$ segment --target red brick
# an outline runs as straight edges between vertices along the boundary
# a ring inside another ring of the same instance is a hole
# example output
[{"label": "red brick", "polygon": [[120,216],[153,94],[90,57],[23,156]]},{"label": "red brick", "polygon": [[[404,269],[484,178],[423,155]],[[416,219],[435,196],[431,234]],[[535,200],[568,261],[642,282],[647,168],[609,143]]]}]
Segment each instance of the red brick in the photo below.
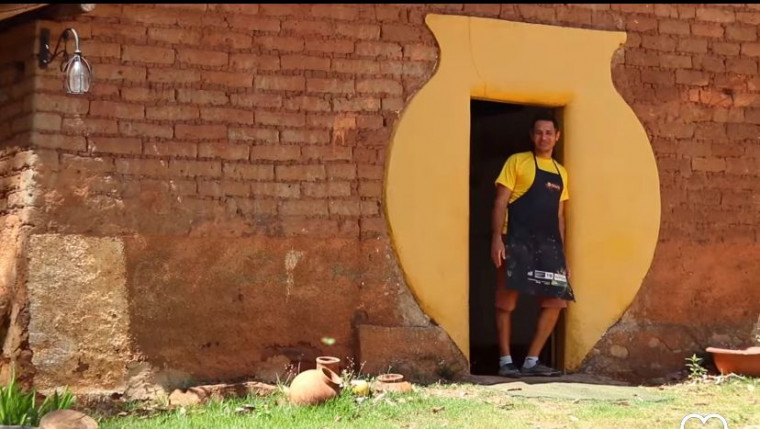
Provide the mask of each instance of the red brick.
[{"label": "red brick", "polygon": [[398,22],[403,20],[406,15],[406,11],[404,8],[391,4],[376,4],[375,7],[376,17],[378,21],[383,22]]},{"label": "red brick", "polygon": [[217,29],[204,31],[200,43],[201,46],[217,48],[236,49],[248,49],[252,47],[253,43],[253,39],[251,35],[227,31],[221,31]]},{"label": "red brick", "polygon": [[727,123],[727,133],[728,137],[732,140],[755,140],[760,133],[760,125],[737,123]]},{"label": "red brick", "polygon": [[181,48],[177,50],[177,62],[182,63],[196,65],[216,67],[225,66],[229,63],[228,53],[215,51],[192,49]]},{"label": "red brick", "polygon": [[126,66],[122,66],[111,64],[97,64],[97,70],[94,72],[97,73],[97,80],[111,81],[120,80],[124,80],[134,82],[142,82],[146,80],[147,72],[145,67]]},{"label": "red brick", "polygon": [[377,163],[377,152],[374,148],[354,147],[353,150],[353,160],[358,163]]},{"label": "red brick", "polygon": [[121,46],[117,43],[109,43],[91,40],[87,42],[87,58],[93,57],[108,58],[121,58]]},{"label": "red brick", "polygon": [[110,173],[115,171],[115,165],[114,160],[107,157],[99,157],[95,158],[91,157],[83,157],[65,153],[61,155],[61,162],[64,170],[73,171],[79,174],[84,173],[88,174],[99,173]]},{"label": "red brick", "polygon": [[252,87],[253,76],[248,73],[239,73],[219,71],[203,71],[201,77],[201,83],[231,87]]},{"label": "red brick", "polygon": [[251,70],[255,71],[260,70],[275,71],[280,70],[280,57],[275,55],[240,54],[230,54],[230,65],[233,69],[240,70]]},{"label": "red brick", "polygon": [[284,103],[284,108],[287,110],[298,111],[302,110],[309,111],[318,111],[327,112],[331,110],[331,106],[330,103],[322,98],[307,96],[296,96],[291,98],[286,99]]},{"label": "red brick", "polygon": [[329,215],[327,201],[323,200],[286,200],[280,202],[279,209],[280,214],[288,216],[297,215],[310,216]]},{"label": "red brick", "polygon": [[700,123],[696,126],[694,138],[698,140],[719,141],[724,141],[727,139],[726,128],[725,124],[719,123]]},{"label": "red brick", "polygon": [[255,31],[279,33],[281,28],[281,23],[279,19],[259,16],[249,16],[234,14],[228,17],[228,20],[233,28],[238,29],[243,29]]},{"label": "red brick", "polygon": [[89,151],[95,153],[137,154],[142,154],[142,143],[141,139],[137,138],[109,137],[92,137],[88,139]]},{"label": "red brick", "polygon": [[728,25],[726,28],[726,37],[728,40],[739,41],[757,41],[757,30],[756,26],[737,25],[733,25]]},{"label": "red brick", "polygon": [[[94,22],[91,27],[92,35],[101,40],[125,42],[123,41],[131,41],[142,42],[146,40],[147,30],[145,26],[126,25],[102,22],[104,23]],[[76,29],[77,29],[80,39],[88,39],[80,31],[79,25]],[[85,54],[87,53],[83,50]]]},{"label": "red brick", "polygon": [[403,93],[403,89],[400,83],[394,80],[388,79],[367,79],[363,80],[356,81],[356,88],[357,92],[371,93],[376,94],[380,94],[399,95]]},{"label": "red brick", "polygon": [[741,43],[741,54],[745,56],[752,57],[756,57],[760,56],[760,43]]},{"label": "red brick", "polygon": [[327,145],[323,146],[303,146],[301,150],[303,160],[313,160],[332,161],[341,160],[348,161],[352,160],[352,152],[351,147],[334,145]]},{"label": "red brick", "polygon": [[222,195],[231,196],[246,196],[246,197],[250,195],[250,183],[246,182],[233,182],[223,181],[221,184],[221,189]]},{"label": "red brick", "polygon": [[250,148],[250,157],[251,161],[265,160],[270,161],[287,161],[300,159],[300,146],[296,145],[257,145]]},{"label": "red brick", "polygon": [[333,111],[337,112],[354,111],[379,111],[381,103],[380,99],[372,97],[364,97],[360,98],[351,98],[353,99],[337,98],[333,98]]},{"label": "red brick", "polygon": [[737,21],[747,24],[754,25],[760,25],[760,13],[754,12],[737,12],[736,17]]},{"label": "red brick", "polygon": [[[760,105],[760,94],[755,94],[739,93],[733,95],[733,105],[736,107],[743,107],[756,106]],[[741,110],[737,109],[733,110],[737,110],[741,113]]]},{"label": "red brick", "polygon": [[121,90],[121,98],[127,101],[144,102],[171,102],[175,101],[175,92],[173,89],[169,90],[165,89],[152,89],[140,87],[123,87]]},{"label": "red brick", "polygon": [[685,139],[693,137],[695,128],[695,124],[689,123],[672,122],[668,123],[662,123],[658,124],[658,131],[657,133],[660,137],[669,138]]},{"label": "red brick", "polygon": [[325,167],[324,165],[292,165],[284,166],[280,165],[275,167],[275,174],[278,181],[310,181],[323,180],[326,178]]},{"label": "red brick", "polygon": [[307,92],[338,93],[350,94],[354,92],[354,79],[348,79],[344,80],[338,79],[309,78],[307,81]]},{"label": "red brick", "polygon": [[351,183],[347,181],[328,181],[330,182],[312,183],[303,183],[302,186],[304,195],[308,197],[317,198],[340,197],[346,197],[351,195]]},{"label": "red brick", "polygon": [[676,83],[697,86],[705,86],[709,84],[710,78],[708,74],[703,72],[688,70],[684,70],[680,69],[676,71]]},{"label": "red brick", "polygon": [[371,24],[360,24],[338,23],[335,28],[336,33],[341,36],[353,39],[368,40],[376,40],[380,38],[380,33],[381,29],[379,25]]},{"label": "red brick", "polygon": [[659,58],[662,68],[672,68],[676,69],[681,68],[692,68],[692,57],[688,56],[670,54],[662,53]]},{"label": "red brick", "polygon": [[259,5],[255,4],[208,4],[208,10],[212,11],[228,13],[232,13],[234,15],[240,14],[245,15],[256,15],[259,11]]},{"label": "red brick", "polygon": [[691,33],[689,23],[685,21],[673,20],[659,20],[659,32],[665,34],[688,35]]},{"label": "red brick", "polygon": [[745,112],[745,121],[748,123],[756,124],[760,124],[760,109],[746,109]]},{"label": "red brick", "polygon": [[305,41],[305,51],[315,52],[332,53],[349,54],[354,52],[355,46],[354,42],[350,40],[315,40],[310,38]]},{"label": "red brick", "polygon": [[755,175],[760,168],[760,162],[758,162],[758,159],[738,158],[730,158],[726,160],[725,171],[731,174],[735,174],[742,175],[751,174]]},{"label": "red brick", "polygon": [[716,22],[723,23],[727,23],[734,22],[736,17],[734,12],[730,10],[719,9],[716,7],[699,7],[696,11],[696,15],[697,19],[704,21]]},{"label": "red brick", "polygon": [[79,134],[117,134],[118,130],[117,121],[112,119],[72,118],[63,118],[61,129],[65,132],[73,132]]},{"label": "red brick", "polygon": [[282,27],[283,32],[295,33],[297,35],[314,35],[330,37],[335,36],[335,27],[332,23],[324,21],[311,21],[294,20],[283,22]]},{"label": "red brick", "polygon": [[[311,14],[315,17],[327,18],[333,20],[337,20],[350,21],[355,20],[358,16],[358,5],[326,4],[315,4],[311,6]],[[360,7],[369,7],[365,5]]]},{"label": "red brick", "polygon": [[245,107],[269,107],[278,108],[282,106],[282,97],[277,94],[251,93],[240,93],[236,94],[231,94],[230,97],[231,103],[236,106]]},{"label": "red brick", "polygon": [[170,120],[174,121],[179,120],[188,120],[200,118],[199,108],[197,106],[175,105],[166,105],[155,107],[148,106],[146,109],[146,119],[163,120]]},{"label": "red brick", "polygon": [[356,43],[356,49],[355,51],[357,55],[373,57],[396,59],[402,58],[402,47],[397,43],[366,41],[360,41]]},{"label": "red brick", "polygon": [[695,171],[720,172],[726,170],[726,162],[724,159],[712,158],[692,158],[692,169]]},{"label": "red brick", "polygon": [[662,35],[653,36],[647,35],[642,36],[642,46],[643,48],[669,52],[675,50],[676,44],[676,39],[670,36]]},{"label": "red brick", "polygon": [[[732,122],[733,123],[741,123],[745,121],[743,109],[739,109],[731,108],[733,109],[723,108],[714,108],[712,120],[715,122],[726,123]],[[731,137],[730,129],[729,127],[728,134]]]},{"label": "red brick", "polygon": [[698,70],[703,70],[707,72],[717,73],[721,73],[725,72],[725,63],[723,58],[718,56],[710,55],[700,55],[695,57],[694,64],[694,68]]},{"label": "red brick", "polygon": [[169,44],[195,46],[199,44],[201,40],[201,34],[198,29],[188,28],[157,28],[153,27],[147,29],[147,33],[148,39]]},{"label": "red brick", "polygon": [[203,105],[224,105],[228,103],[229,99],[227,95],[224,91],[201,90],[185,89],[177,89],[177,101],[184,103]]},{"label": "red brick", "polygon": [[292,16],[296,17],[301,16],[306,16],[310,15],[309,7],[302,4],[261,4],[259,7],[259,13],[263,15],[278,16]]},{"label": "red brick", "polygon": [[384,41],[397,42],[401,42],[405,43],[410,42],[417,42],[421,40],[422,36],[421,30],[417,27],[403,24],[387,23],[381,25],[380,39]]},{"label": "red brick", "polygon": [[438,50],[435,46],[431,46],[420,44],[413,44],[411,45],[405,45],[403,49],[404,58],[414,61],[435,61],[438,57]]},{"label": "red brick", "polygon": [[636,50],[626,51],[625,54],[626,64],[637,66],[652,67],[659,67],[659,57],[657,52],[651,51],[647,51],[638,49]]},{"label": "red brick", "polygon": [[738,56],[740,52],[740,45],[736,43],[725,43],[713,42],[711,47],[712,52],[718,55],[729,56]]},{"label": "red brick", "polygon": [[169,170],[172,176],[199,177],[197,176],[210,177],[221,177],[221,161],[201,161],[179,160],[172,159],[169,163]]},{"label": "red brick", "polygon": [[330,136],[328,131],[322,130],[299,129],[297,130],[287,129],[281,131],[281,141],[284,143],[297,143],[320,144],[325,144],[330,142]]},{"label": "red brick", "polygon": [[171,13],[165,10],[148,6],[139,6],[131,5],[125,12],[123,19],[140,23],[153,24],[173,25],[178,23],[180,17],[187,19],[189,14],[185,13],[183,14]]},{"label": "red brick", "polygon": [[227,127],[224,125],[199,125],[177,124],[175,127],[175,137],[181,139],[194,140],[217,139],[223,139],[227,137]]},{"label": "red brick", "polygon": [[244,144],[235,144],[227,142],[217,143],[200,143],[198,146],[198,156],[201,158],[212,158],[228,160],[247,160],[249,157],[249,146]]},{"label": "red brick", "polygon": [[116,159],[116,171],[121,174],[141,176],[164,177],[168,176],[169,171],[168,166],[168,161],[152,159]]},{"label": "red brick", "polygon": [[42,134],[33,132],[29,134],[30,138],[29,140],[32,145],[36,147],[67,150],[68,151],[75,151],[82,152],[87,150],[87,143],[84,137],[80,136],[69,136],[57,134]]},{"label": "red brick", "polygon": [[243,215],[250,215],[258,217],[263,216],[273,216],[277,214],[277,201],[273,200],[268,200],[258,199],[254,200],[237,198],[235,201],[237,208]]},{"label": "red brick", "polygon": [[695,36],[699,36],[715,38],[722,38],[724,34],[724,30],[723,26],[719,24],[707,23],[691,23],[692,32]]},{"label": "red brick", "polygon": [[377,61],[367,60],[341,59],[333,59],[332,64],[332,70],[341,73],[345,73],[361,75],[373,75],[378,74],[380,70],[380,66]]},{"label": "red brick", "polygon": [[420,77],[423,76],[427,76],[432,70],[432,64],[425,62],[412,62],[408,61],[403,63],[403,74],[407,76],[416,76]]},{"label": "red brick", "polygon": [[170,141],[168,142],[145,142],[143,150],[145,155],[168,157],[174,157],[195,158],[198,154],[197,144],[193,142],[184,142]]},{"label": "red brick", "polygon": [[379,198],[382,197],[383,190],[382,181],[359,181],[359,195],[362,197],[375,197]]},{"label": "red brick", "polygon": [[311,70],[330,71],[330,60],[329,58],[300,55],[281,55],[281,68],[284,70]]},{"label": "red brick", "polygon": [[630,31],[646,33],[652,33],[657,31],[658,27],[658,21],[655,17],[642,15],[635,15],[626,19],[626,29]]},{"label": "red brick", "polygon": [[228,131],[228,136],[229,140],[238,141],[238,140],[247,141],[258,141],[271,143],[275,143],[279,142],[279,132],[274,129],[244,127],[230,127]]},{"label": "red brick", "polygon": [[699,53],[703,53],[707,52],[707,41],[703,39],[686,38],[678,40],[678,51],[680,52]]},{"label": "red brick", "polygon": [[756,91],[760,90],[760,77],[753,77],[753,78],[747,81],[747,86],[750,91]]},{"label": "red brick", "polygon": [[218,107],[202,107],[200,110],[200,116],[204,121],[249,124],[254,124],[253,112],[248,110]]},{"label": "red brick", "polygon": [[148,71],[148,76],[147,80],[150,82],[179,84],[186,83],[194,83],[200,81],[200,72],[196,70],[178,69],[171,68],[167,69],[162,69],[150,68]]},{"label": "red brick", "polygon": [[233,163],[225,162],[223,166],[223,171],[224,177],[226,177],[238,180],[249,180],[270,181],[274,179],[274,167],[271,165],[254,165]]},{"label": "red brick", "polygon": [[384,171],[382,166],[363,164],[358,164],[358,177],[361,179],[382,180]]},{"label": "red brick", "polygon": [[382,99],[382,110],[387,111],[398,112],[404,109],[405,104],[403,99],[398,97],[387,97]]},{"label": "red brick", "polygon": [[251,191],[253,196],[267,196],[279,198],[301,198],[300,185],[296,183],[252,182]]},{"label": "red brick", "polygon": [[293,37],[273,36],[256,36],[254,39],[254,44],[264,50],[274,50],[282,52],[300,52],[304,50],[304,38]]},{"label": "red brick", "polygon": [[339,179],[352,180],[356,178],[357,174],[357,168],[355,164],[327,164],[326,167],[327,177],[332,180],[333,179]]},{"label": "red brick", "polygon": [[361,206],[359,200],[330,200],[329,203],[329,210],[331,215],[344,216],[361,216]]},{"label": "red brick", "polygon": [[731,73],[743,74],[750,75],[756,75],[758,71],[757,61],[752,59],[742,58],[730,58],[726,60],[726,70]]},{"label": "red brick", "polygon": [[122,51],[122,60],[129,62],[153,63],[160,64],[173,64],[175,60],[175,53],[174,49],[150,46],[124,45]]},{"label": "red brick", "polygon": [[528,20],[528,22],[551,22],[556,21],[556,14],[553,6],[543,6],[531,4],[518,4],[517,7],[522,17]]},{"label": "red brick", "polygon": [[59,113],[84,115],[89,111],[89,100],[75,96],[67,95],[37,94],[33,99],[33,109],[37,111],[45,111]]},{"label": "red brick", "polygon": [[146,137],[169,138],[173,138],[173,127],[169,125],[160,125],[144,123],[124,122],[120,121],[118,125],[119,133],[125,136],[134,137]]},{"label": "red brick", "polygon": [[91,115],[94,116],[109,117],[121,119],[143,119],[145,116],[145,108],[143,105],[94,100],[91,103]]},{"label": "red brick", "polygon": [[58,114],[39,112],[31,116],[32,118],[32,128],[38,131],[60,131],[62,123],[62,117]]},{"label": "red brick", "polygon": [[262,111],[256,111],[255,118],[256,123],[267,125],[283,126],[302,127],[305,123],[305,115],[302,113],[278,113]]},{"label": "red brick", "polygon": [[259,75],[254,77],[254,85],[255,89],[260,90],[285,91],[303,91],[305,88],[305,78],[302,76],[271,76]]}]

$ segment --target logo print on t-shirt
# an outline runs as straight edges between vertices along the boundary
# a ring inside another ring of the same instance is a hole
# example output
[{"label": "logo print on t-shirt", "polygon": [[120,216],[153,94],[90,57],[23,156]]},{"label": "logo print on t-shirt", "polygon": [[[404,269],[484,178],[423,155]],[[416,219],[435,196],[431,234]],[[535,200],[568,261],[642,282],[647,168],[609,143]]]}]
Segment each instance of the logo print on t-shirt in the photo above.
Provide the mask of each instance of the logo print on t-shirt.
[{"label": "logo print on t-shirt", "polygon": [[561,190],[561,186],[557,184],[551,182],[547,182],[546,184],[546,188],[549,189],[551,189],[559,191]]}]

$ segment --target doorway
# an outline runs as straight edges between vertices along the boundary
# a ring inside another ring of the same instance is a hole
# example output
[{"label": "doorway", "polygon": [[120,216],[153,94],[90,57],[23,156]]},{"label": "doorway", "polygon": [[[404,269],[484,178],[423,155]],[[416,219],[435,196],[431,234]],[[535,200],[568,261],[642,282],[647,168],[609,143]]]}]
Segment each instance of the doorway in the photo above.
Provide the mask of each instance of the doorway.
[{"label": "doorway", "polygon": [[[471,100],[470,169],[469,280],[469,297],[470,372],[477,375],[495,375],[498,370],[499,350],[494,302],[496,287],[496,270],[490,258],[491,228],[491,213],[495,196],[494,182],[508,157],[515,153],[533,149],[529,131],[534,114],[546,108],[534,106],[477,100]],[[525,357],[534,332],[539,312],[535,297],[521,295],[512,318],[511,354],[516,364],[520,365]],[[539,356],[540,360],[556,367],[561,367],[561,360],[557,353],[563,325],[564,311],[557,327]],[[561,162],[561,152],[555,152],[555,158]],[[557,119],[561,123],[560,112],[554,110]],[[556,147],[561,147],[561,140]]]}]

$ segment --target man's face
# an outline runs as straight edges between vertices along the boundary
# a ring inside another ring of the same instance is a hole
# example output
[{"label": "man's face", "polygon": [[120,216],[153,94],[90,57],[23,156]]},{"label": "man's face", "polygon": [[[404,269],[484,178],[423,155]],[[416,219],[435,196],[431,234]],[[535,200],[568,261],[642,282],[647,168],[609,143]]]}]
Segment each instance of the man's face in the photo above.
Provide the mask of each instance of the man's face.
[{"label": "man's face", "polygon": [[542,120],[538,120],[535,124],[531,134],[531,138],[535,147],[538,152],[545,152],[553,150],[553,149],[560,137],[560,132],[556,130],[552,121]]}]

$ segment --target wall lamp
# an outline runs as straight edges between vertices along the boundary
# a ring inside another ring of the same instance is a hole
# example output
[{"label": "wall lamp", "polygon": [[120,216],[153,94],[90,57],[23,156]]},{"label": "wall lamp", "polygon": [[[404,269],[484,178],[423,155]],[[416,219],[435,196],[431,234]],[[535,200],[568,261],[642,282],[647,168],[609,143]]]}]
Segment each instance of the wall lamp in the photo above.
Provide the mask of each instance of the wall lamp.
[{"label": "wall lamp", "polygon": [[[72,28],[68,28],[64,30],[59,38],[53,53],[51,54],[49,47],[50,35],[50,29],[42,28],[40,35],[40,48],[38,56],[39,64],[41,68],[46,69],[48,64],[57,56],[62,54],[61,70],[66,74],[65,86],[68,94],[84,94],[88,92],[90,88],[92,76],[92,69],[90,65],[82,56],[78,33]],[[75,44],[73,54],[70,58],[64,42],[63,51],[58,51],[62,40],[67,42],[69,38],[69,34],[73,35]]]}]

